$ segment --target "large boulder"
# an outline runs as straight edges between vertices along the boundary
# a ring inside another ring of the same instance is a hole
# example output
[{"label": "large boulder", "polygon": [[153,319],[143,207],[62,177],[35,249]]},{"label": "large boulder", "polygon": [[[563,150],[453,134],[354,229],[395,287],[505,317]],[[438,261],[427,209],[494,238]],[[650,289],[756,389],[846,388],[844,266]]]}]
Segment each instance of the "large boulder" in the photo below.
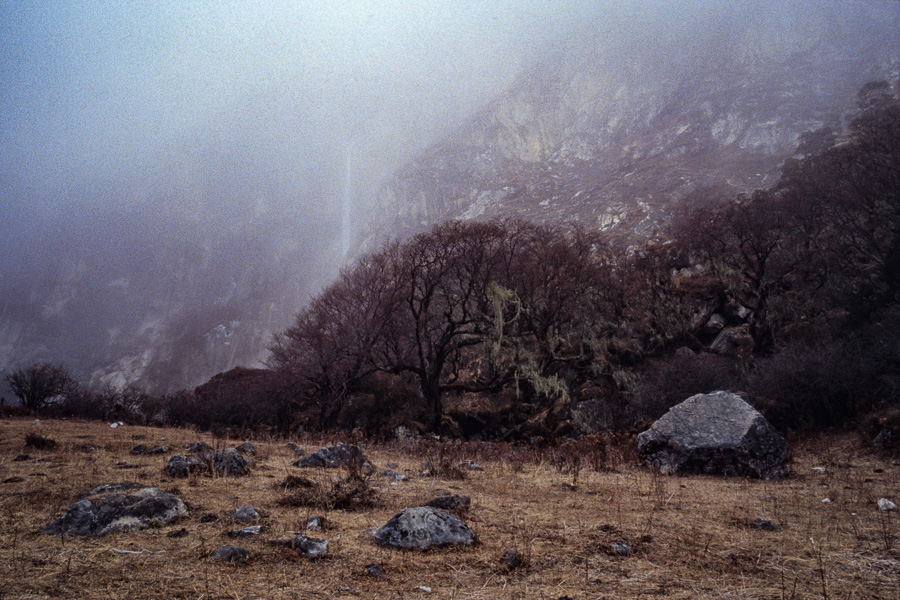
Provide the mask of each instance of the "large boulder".
[{"label": "large boulder", "polygon": [[[183,502],[175,496],[157,489],[148,487],[126,493],[114,493],[106,494],[102,491],[78,500],[71,505],[62,516],[49,524],[42,530],[43,534],[77,536],[102,535],[115,531],[132,531],[146,528],[152,521],[163,525],[178,517],[185,516],[189,513]],[[107,490],[116,488],[113,486],[101,486]]]},{"label": "large boulder", "polygon": [[431,507],[413,507],[399,512],[375,532],[375,539],[378,544],[383,546],[406,549],[425,550],[435,547],[450,546],[473,546],[476,541],[476,536],[462,521],[444,510]]},{"label": "large boulder", "polygon": [[350,465],[355,454],[357,462],[357,467],[364,471],[369,471],[373,469],[372,465],[366,458],[358,446],[350,446],[339,442],[336,446],[323,448],[302,457],[293,464],[299,467],[326,468],[337,468]]},{"label": "large boulder", "polygon": [[244,456],[234,448],[225,448],[225,449],[193,455],[186,455],[175,454],[171,456],[165,468],[166,474],[171,477],[178,478],[188,477],[191,473],[206,474],[212,472],[218,475],[248,475],[252,460]]},{"label": "large boulder", "polygon": [[785,474],[786,441],[764,417],[737,394],[721,391],[706,394],[698,394],[673,407],[646,431],[638,435],[638,451],[651,465],[668,474],[681,472],[749,476],[767,479]]}]

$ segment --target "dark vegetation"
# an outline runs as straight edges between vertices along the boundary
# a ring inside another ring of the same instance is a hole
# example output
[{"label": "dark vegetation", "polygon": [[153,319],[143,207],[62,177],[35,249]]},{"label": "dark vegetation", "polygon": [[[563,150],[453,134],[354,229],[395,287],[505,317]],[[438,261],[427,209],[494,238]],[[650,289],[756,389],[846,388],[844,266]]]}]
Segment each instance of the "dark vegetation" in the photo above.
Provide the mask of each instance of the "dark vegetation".
[{"label": "dark vegetation", "polygon": [[[63,393],[17,394],[29,408],[47,407],[64,415],[194,424],[202,428],[359,429],[368,435],[393,435],[399,425],[411,433],[434,432],[458,437],[551,440],[576,434],[624,430],[645,424],[691,394],[719,389],[741,389],[780,428],[849,426],[896,410],[900,389],[900,105],[887,84],[873,82],[859,92],[859,115],[845,131],[825,129],[802,136],[798,158],[785,162],[782,179],[774,188],[741,195],[720,188],[695,190],[658,240],[635,246],[578,226],[539,225],[522,221],[450,222],[361,258],[297,315],[294,325],[273,339],[268,370],[234,369],[193,390],[157,399],[133,390],[89,392],[73,388]],[[12,386],[28,369],[6,376]]]}]

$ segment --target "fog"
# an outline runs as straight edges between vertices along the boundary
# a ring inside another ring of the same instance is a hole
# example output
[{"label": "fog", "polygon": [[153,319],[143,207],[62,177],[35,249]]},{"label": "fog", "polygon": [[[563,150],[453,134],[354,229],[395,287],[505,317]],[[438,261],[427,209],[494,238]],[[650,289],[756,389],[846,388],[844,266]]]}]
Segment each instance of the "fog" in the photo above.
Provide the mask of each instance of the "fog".
[{"label": "fog", "polygon": [[[609,44],[642,53],[653,36],[693,20],[771,15],[774,6],[753,2],[726,9],[719,2],[638,2],[613,8],[603,2],[367,1],[232,2],[202,1],[24,3],[0,0],[0,334],[0,369],[34,360],[65,360],[81,377],[126,355],[134,377],[155,377],[157,388],[192,382],[191,369],[207,374],[254,356],[272,329],[277,329],[349,256],[378,186],[399,166],[455,128],[509,86],[528,67],[553,55],[580,31],[608,30]],[[210,350],[213,338],[232,335],[250,320],[257,324],[242,345],[228,342],[230,355]],[[169,348],[148,359],[144,347],[155,344]],[[793,18],[802,23],[805,11],[793,4]],[[810,3],[818,11],[832,3]],[[627,30],[642,36],[616,37]]]}]

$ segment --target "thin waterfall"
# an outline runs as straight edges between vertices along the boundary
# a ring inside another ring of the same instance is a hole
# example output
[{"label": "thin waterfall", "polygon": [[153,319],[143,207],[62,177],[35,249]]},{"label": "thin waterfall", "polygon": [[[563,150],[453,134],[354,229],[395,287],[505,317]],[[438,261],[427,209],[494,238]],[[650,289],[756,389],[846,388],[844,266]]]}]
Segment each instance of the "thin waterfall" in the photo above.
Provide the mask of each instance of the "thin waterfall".
[{"label": "thin waterfall", "polygon": [[341,224],[341,250],[344,257],[348,255],[350,249],[352,234],[352,197],[354,192],[353,183],[353,145],[348,143],[345,153],[344,178],[342,189]]}]

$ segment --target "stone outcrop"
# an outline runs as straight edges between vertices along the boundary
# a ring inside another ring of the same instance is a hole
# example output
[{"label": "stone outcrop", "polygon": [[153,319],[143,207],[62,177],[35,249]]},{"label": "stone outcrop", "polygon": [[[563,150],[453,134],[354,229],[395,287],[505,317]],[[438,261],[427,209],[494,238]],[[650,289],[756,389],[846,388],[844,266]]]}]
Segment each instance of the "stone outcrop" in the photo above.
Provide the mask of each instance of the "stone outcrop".
[{"label": "stone outcrop", "polygon": [[145,528],[152,522],[163,524],[188,514],[187,508],[178,497],[155,488],[143,488],[125,493],[108,493],[108,491],[118,489],[117,485],[130,486],[134,484],[114,484],[96,488],[90,492],[96,492],[73,503],[62,516],[49,524],[41,532],[45,534],[76,536],[98,536],[117,531],[133,531]]},{"label": "stone outcrop", "polygon": [[395,548],[425,550],[436,547],[453,546],[473,546],[476,542],[476,536],[465,523],[445,510],[429,507],[415,507],[406,509],[396,514],[383,526],[376,531],[375,540],[380,545]]},{"label": "stone outcrop", "polygon": [[786,441],[762,415],[736,394],[723,391],[694,395],[672,408],[646,431],[638,435],[638,451],[648,462],[664,473],[695,473],[749,476],[767,479],[785,474]]}]

